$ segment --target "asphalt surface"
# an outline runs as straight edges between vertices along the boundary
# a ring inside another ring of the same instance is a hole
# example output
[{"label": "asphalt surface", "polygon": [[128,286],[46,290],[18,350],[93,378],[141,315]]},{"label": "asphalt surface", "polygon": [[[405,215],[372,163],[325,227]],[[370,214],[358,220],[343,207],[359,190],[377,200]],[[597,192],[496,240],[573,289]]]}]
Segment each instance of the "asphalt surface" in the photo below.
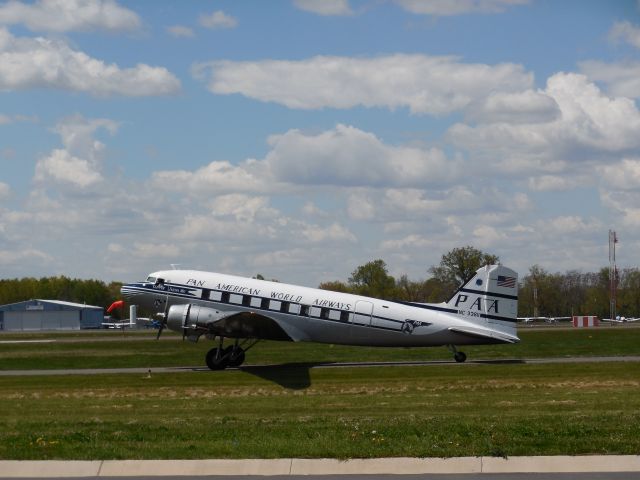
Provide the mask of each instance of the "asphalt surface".
[{"label": "asphalt surface", "polygon": [[[441,366],[470,367],[481,365],[520,364],[557,364],[580,363],[640,362],[640,356],[618,356],[598,357],[589,356],[585,357],[564,357],[554,358],[469,360],[463,364],[448,360],[384,362],[366,362],[308,363],[271,364],[261,365],[246,365],[236,368],[228,368],[227,371],[240,370],[254,373],[260,370],[284,368],[312,369],[368,367],[391,367],[414,366],[418,367]],[[177,373],[196,372],[211,372],[206,366],[197,366],[166,367],[144,368],[111,368],[89,369],[67,369],[9,370],[0,371],[0,376],[39,376],[72,375],[125,374]]]}]

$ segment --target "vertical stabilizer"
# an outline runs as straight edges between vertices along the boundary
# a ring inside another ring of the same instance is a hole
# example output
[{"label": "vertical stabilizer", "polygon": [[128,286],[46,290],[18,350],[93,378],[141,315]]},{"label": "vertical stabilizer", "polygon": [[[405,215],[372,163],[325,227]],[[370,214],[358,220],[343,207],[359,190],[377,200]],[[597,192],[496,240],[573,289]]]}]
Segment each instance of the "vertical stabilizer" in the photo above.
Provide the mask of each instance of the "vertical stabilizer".
[{"label": "vertical stabilizer", "polygon": [[456,310],[458,314],[470,322],[517,338],[516,331],[518,291],[518,276],[515,271],[500,265],[490,265],[478,269],[473,277],[460,288],[447,303],[448,307]]}]

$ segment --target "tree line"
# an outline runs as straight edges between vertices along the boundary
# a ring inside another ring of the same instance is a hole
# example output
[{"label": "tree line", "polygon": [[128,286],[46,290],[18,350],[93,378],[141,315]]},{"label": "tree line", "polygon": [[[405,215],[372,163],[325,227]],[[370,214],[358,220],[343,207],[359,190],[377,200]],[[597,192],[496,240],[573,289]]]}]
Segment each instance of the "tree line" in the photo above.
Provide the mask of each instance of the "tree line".
[{"label": "tree line", "polygon": [[[386,263],[381,258],[356,267],[347,281],[333,281],[321,283],[318,288],[392,300],[438,303],[448,300],[462,283],[473,275],[477,269],[485,265],[499,263],[499,257],[479,250],[471,246],[455,248],[442,256],[440,263],[429,268],[430,277],[424,280],[411,280],[405,275],[395,278],[389,274]],[[596,315],[603,319],[609,316],[609,268],[602,268],[599,272],[583,273],[576,271],[568,271],[564,273],[551,273],[534,264],[519,280],[519,293],[518,316],[551,316]],[[57,277],[10,279],[0,280],[0,305],[35,299],[51,299],[107,307],[114,301],[120,298],[120,282],[105,283],[99,280],[81,280],[61,276]],[[617,308],[618,313],[625,316],[640,316],[640,269],[628,268],[618,272],[616,280],[618,285]],[[257,278],[265,278],[258,274]]]},{"label": "tree line", "polygon": [[97,306],[107,307],[120,296],[120,288],[123,283],[117,282],[105,283],[99,280],[92,279],[88,280],[72,279],[65,276],[54,277],[11,279],[0,279],[0,305],[15,303],[32,299],[58,300]]},{"label": "tree line", "polygon": [[[440,264],[429,268],[430,278],[416,281],[409,280],[405,274],[396,279],[388,273],[386,263],[380,259],[368,263],[355,269],[347,282],[336,281],[321,283],[320,288],[393,300],[435,303],[447,301],[464,282],[473,276],[476,270],[485,265],[499,263],[499,257],[476,249],[469,246],[454,249],[442,256]],[[608,318],[610,306],[610,283],[609,268],[605,267],[594,273],[582,273],[578,271],[568,271],[564,273],[551,273],[534,264],[524,276],[520,273],[519,286],[518,317],[548,316],[596,315],[601,318]],[[640,316],[640,268],[627,268],[617,272],[617,313],[624,316]]]}]

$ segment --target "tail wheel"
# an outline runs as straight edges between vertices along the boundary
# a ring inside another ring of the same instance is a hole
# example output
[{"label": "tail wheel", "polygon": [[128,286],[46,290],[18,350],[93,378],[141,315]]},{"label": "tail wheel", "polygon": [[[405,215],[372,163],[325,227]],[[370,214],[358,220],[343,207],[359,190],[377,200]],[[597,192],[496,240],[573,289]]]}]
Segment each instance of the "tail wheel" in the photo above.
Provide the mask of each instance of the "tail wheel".
[{"label": "tail wheel", "polygon": [[454,354],[454,358],[456,362],[461,363],[465,362],[467,358],[466,354],[463,352],[459,352],[459,351]]}]

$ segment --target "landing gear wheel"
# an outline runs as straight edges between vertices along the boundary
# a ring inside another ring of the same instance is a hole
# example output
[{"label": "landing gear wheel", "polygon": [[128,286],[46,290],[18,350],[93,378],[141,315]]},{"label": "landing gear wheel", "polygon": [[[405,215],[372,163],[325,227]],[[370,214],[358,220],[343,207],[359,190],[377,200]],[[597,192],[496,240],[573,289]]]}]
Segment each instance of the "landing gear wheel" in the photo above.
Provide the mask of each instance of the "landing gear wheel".
[{"label": "landing gear wheel", "polygon": [[227,352],[216,347],[208,351],[205,358],[207,366],[212,370],[224,370],[229,364],[229,356],[225,354],[228,353]]},{"label": "landing gear wheel", "polygon": [[465,362],[467,357],[465,353],[463,352],[459,352],[459,351],[454,354],[454,358],[456,362],[461,363]]},{"label": "landing gear wheel", "polygon": [[241,347],[237,346],[229,346],[224,350],[224,355],[228,360],[228,366],[233,367],[239,367],[245,360],[245,352]]}]

